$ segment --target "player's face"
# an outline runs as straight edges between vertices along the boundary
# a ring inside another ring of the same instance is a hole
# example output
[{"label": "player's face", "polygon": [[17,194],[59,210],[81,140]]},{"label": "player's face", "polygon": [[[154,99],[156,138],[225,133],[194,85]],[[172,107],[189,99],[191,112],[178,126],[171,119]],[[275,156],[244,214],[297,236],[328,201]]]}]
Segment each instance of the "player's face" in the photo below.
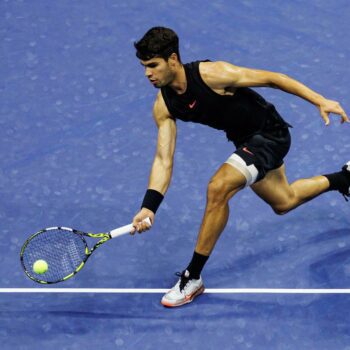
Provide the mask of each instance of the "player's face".
[{"label": "player's face", "polygon": [[175,74],[168,61],[167,61],[162,58],[154,58],[146,61],[140,60],[141,64],[145,67],[145,75],[155,88],[160,88],[169,84],[174,80]]}]

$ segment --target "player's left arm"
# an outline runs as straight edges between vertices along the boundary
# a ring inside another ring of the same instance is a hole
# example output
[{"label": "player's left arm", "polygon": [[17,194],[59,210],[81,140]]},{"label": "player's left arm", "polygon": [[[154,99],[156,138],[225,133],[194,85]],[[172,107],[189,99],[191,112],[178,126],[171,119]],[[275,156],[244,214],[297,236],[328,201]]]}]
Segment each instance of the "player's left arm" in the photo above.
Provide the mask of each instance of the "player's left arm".
[{"label": "player's left arm", "polygon": [[341,116],[341,123],[350,122],[350,120],[341,106],[337,101],[327,99],[314,91],[300,82],[284,74],[275,72],[240,67],[223,61],[216,62],[205,62],[201,63],[202,68],[201,73],[205,78],[209,85],[213,88],[221,89],[231,87],[269,87],[276,88],[300,97],[308,101],[318,107],[321,115],[327,126],[329,123],[329,114],[333,113]]}]

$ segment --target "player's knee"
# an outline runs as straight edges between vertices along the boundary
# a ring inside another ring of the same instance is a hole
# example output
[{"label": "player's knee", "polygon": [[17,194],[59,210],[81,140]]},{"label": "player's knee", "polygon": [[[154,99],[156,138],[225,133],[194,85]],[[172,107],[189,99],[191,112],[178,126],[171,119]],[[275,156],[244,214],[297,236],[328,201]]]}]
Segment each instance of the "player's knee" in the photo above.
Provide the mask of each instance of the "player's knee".
[{"label": "player's knee", "polygon": [[271,204],[271,206],[274,211],[277,215],[284,215],[296,207],[297,199],[297,197],[294,191],[290,190],[280,199],[279,203],[273,204]]},{"label": "player's knee", "polygon": [[288,210],[282,210],[274,208],[273,209],[275,213],[276,214],[280,216],[284,215],[288,213]]},{"label": "player's knee", "polygon": [[225,192],[227,192],[225,188],[226,187],[224,181],[220,179],[213,179],[209,182],[208,186],[207,195],[208,202],[221,202],[224,200],[225,196]]},{"label": "player's knee", "polygon": [[281,216],[287,214],[291,209],[291,205],[290,207],[289,203],[281,203],[283,204],[273,205],[272,208],[273,210],[276,214]]},{"label": "player's knee", "polygon": [[231,184],[231,186],[223,179],[217,179],[213,178],[208,184],[207,197],[208,202],[212,204],[223,204],[227,202],[232,196],[236,191],[234,187],[233,189]]}]

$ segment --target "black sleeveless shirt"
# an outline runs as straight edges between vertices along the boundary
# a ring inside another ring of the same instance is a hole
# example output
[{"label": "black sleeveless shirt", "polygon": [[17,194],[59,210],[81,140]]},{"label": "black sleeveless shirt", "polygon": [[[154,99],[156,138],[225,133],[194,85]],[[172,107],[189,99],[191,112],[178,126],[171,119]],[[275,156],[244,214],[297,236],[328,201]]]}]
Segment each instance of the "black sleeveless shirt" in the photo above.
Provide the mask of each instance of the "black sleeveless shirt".
[{"label": "black sleeveless shirt", "polygon": [[237,147],[254,134],[261,133],[273,133],[275,131],[290,127],[278,113],[273,105],[265,100],[264,98],[250,88],[238,88],[233,95],[221,95],[213,91],[209,86],[205,84],[200,75],[199,68],[200,61],[184,64],[187,83],[187,88],[184,94],[178,95],[174,90],[167,86],[161,88],[162,95],[169,112],[173,118],[188,122],[193,122],[207,125],[216,129],[225,131],[228,139],[233,141]]}]

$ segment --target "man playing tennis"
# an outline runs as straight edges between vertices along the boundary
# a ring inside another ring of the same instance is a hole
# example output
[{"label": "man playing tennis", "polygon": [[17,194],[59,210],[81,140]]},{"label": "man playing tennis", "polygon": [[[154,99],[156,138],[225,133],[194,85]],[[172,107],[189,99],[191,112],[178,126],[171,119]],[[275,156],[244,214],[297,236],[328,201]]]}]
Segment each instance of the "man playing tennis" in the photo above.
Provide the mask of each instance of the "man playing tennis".
[{"label": "man playing tennis", "polygon": [[206,208],[192,259],[187,267],[182,273],[177,283],[162,299],[162,305],[170,307],[179,306],[190,302],[205,290],[200,274],[228,220],[229,214],[228,202],[237,192],[248,186],[278,214],[282,215],[325,192],[335,190],[346,196],[350,196],[350,161],[342,167],[341,171],[330,174],[317,176],[307,179],[301,179],[289,184],[285,172],[284,158],[290,147],[289,123],[285,122],[273,105],[248,87],[269,87],[276,88],[303,98],[317,107],[326,125],[330,124],[329,113],[340,114],[341,123],[350,122],[348,117],[338,102],[329,100],[297,81],[283,74],[239,67],[226,62],[215,62],[205,61],[182,64],[180,57],[178,36],[171,29],[156,27],[149,30],[140,41],[135,43],[136,55],[145,69],[145,74],[153,86],[160,89],[155,102],[153,112],[158,129],[158,142],[148,187],[140,211],[133,219],[134,231],[143,232],[151,227],[141,221],[149,216],[153,223],[155,214],[167,190],[171,180],[176,138],[176,119],[204,124],[226,132],[227,138],[235,144],[236,150],[217,171],[208,184]]}]

